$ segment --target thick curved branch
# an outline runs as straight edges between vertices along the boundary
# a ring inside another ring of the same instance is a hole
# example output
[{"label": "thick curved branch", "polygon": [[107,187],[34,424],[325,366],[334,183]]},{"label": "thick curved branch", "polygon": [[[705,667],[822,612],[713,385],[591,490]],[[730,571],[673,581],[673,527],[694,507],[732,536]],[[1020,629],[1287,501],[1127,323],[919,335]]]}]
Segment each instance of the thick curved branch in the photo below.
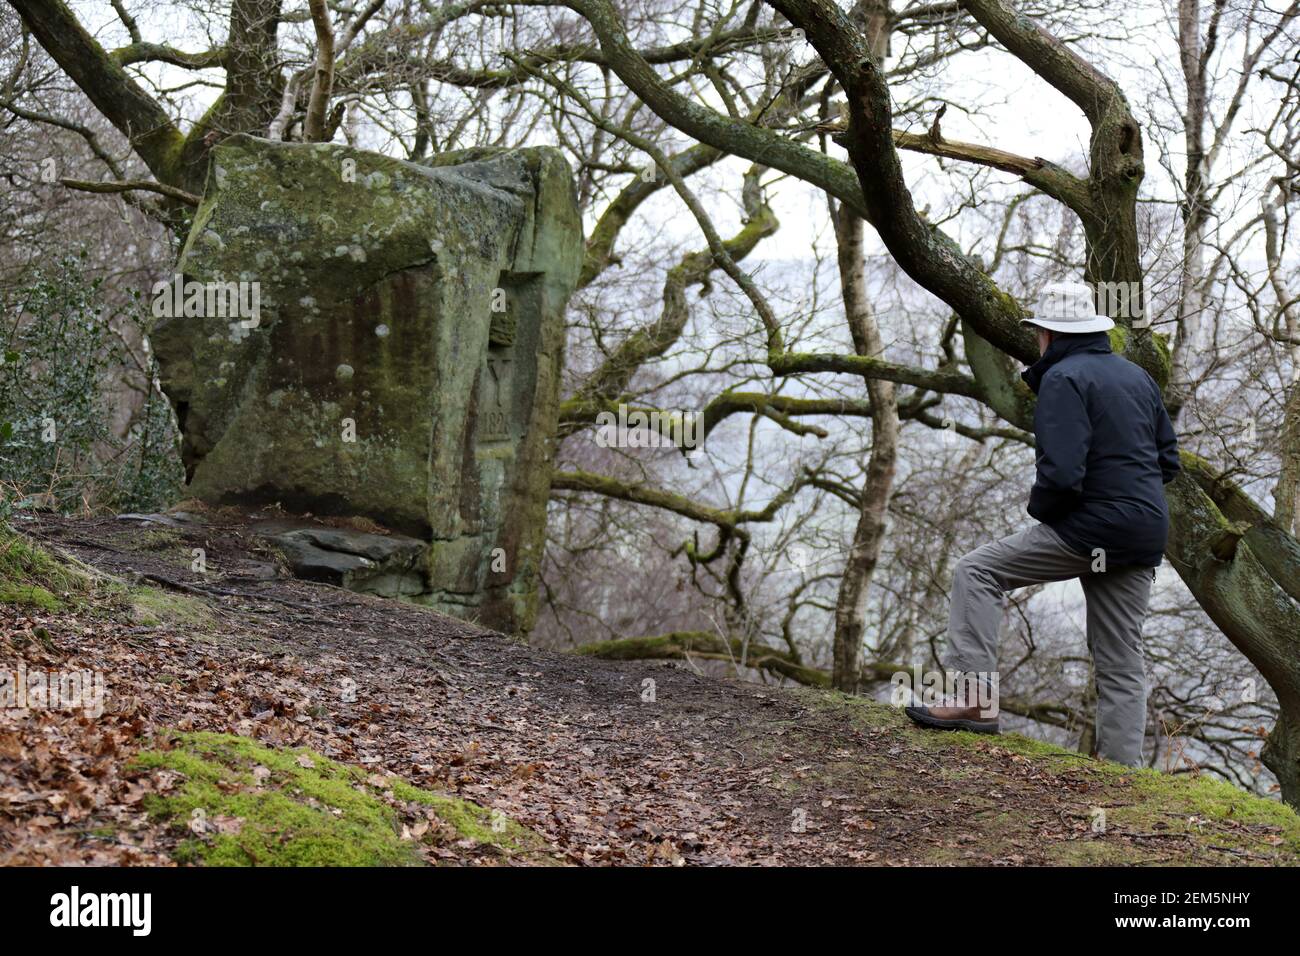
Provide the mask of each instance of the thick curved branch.
[{"label": "thick curved branch", "polygon": [[24,23],[41,45],[86,95],[96,107],[130,142],[132,147],[160,181],[171,182],[176,179],[178,158],[185,138],[159,104],[143,90],[85,29],[63,0],[11,0]]},{"label": "thick curved branch", "polygon": [[[619,234],[643,202],[668,185],[668,180],[656,175],[651,178],[637,177],[619,193],[602,214],[592,231],[587,243],[586,254],[578,284],[579,289],[588,285],[606,268],[617,261],[613,248]],[[671,159],[674,171],[681,177],[687,177],[715,163],[725,155],[722,151],[704,144],[697,144],[674,155]]]},{"label": "thick curved branch", "polygon": [[122,66],[145,62],[161,62],[188,69],[202,69],[224,67],[227,61],[227,49],[224,45],[208,50],[196,53],[188,53],[166,44],[137,41],[127,46],[116,49],[110,55],[115,62]]},{"label": "thick curved branch", "polygon": [[[523,51],[519,65],[500,69],[466,68],[449,59],[434,61],[409,54],[394,61],[392,50],[394,41],[407,45],[436,33],[451,19],[472,14],[491,2],[479,2],[439,9],[439,15],[414,28],[404,25],[400,32],[387,31],[377,32],[349,58],[341,59],[339,67],[340,86],[349,87],[363,82],[372,83],[379,72],[395,73],[404,78],[394,86],[406,85],[413,74],[460,87],[494,90],[510,88],[526,81],[534,71],[554,63],[569,62],[607,66],[611,63],[604,51],[588,43],[556,45],[548,48]],[[752,46],[786,38],[792,33],[788,28],[762,28],[742,27],[642,50],[638,54],[649,65],[666,65],[683,62],[699,62]]]},{"label": "thick curved branch", "polygon": [[1094,127],[1100,124],[1116,98],[1123,100],[1123,94],[1116,82],[1102,73],[1029,17],[1019,13],[999,0],[962,0],[962,4],[980,24],[1014,55],[1082,110]]},{"label": "thick curved branch", "polygon": [[[942,137],[937,116],[932,129],[924,135],[895,129],[891,132],[896,148],[997,169],[1017,175],[1036,188],[1081,214],[1087,211],[1091,204],[1086,182],[1063,168],[1040,157],[1026,157],[989,146],[949,139]],[[848,149],[847,126],[841,122],[818,123],[813,129],[820,133],[829,133],[836,143]]]},{"label": "thick curved branch", "polygon": [[[844,399],[810,399],[760,393],[729,391],[713,398],[700,414],[700,441],[704,442],[714,428],[733,415],[746,413],[763,415],[782,427],[797,434],[812,434],[823,438],[828,436],[826,429],[798,424],[793,419],[805,416],[838,416],[871,417],[871,404],[867,401]],[[601,413],[619,414],[620,404],[614,401],[570,401],[562,403],[560,414],[561,425],[586,425],[595,422]],[[628,415],[640,412],[665,437],[671,438],[675,412],[649,407],[625,405],[621,406]]]},{"label": "thick curved branch", "polygon": [[912,133],[894,130],[892,134],[895,145],[902,149],[994,168],[1017,175],[1036,188],[1079,213],[1089,208],[1091,202],[1087,192],[1086,182],[1062,168],[1039,157],[1027,158],[992,147],[971,143],[946,139],[938,135]]},{"label": "thick curved branch", "polygon": [[[573,396],[578,403],[614,399],[625,392],[632,377],[647,361],[664,355],[679,339],[691,315],[685,294],[689,288],[707,282],[714,269],[719,267],[714,251],[706,249],[690,252],[669,271],[664,284],[663,305],[659,318],[646,327],[638,329],[623,340],[608,358],[590,375]],[[780,224],[766,203],[757,203],[752,211],[752,216],[735,236],[720,242],[733,261],[744,260],[762,239],[775,233]]]},{"label": "thick curved branch", "polygon": [[1038,352],[1029,334],[1018,323],[1025,313],[949,236],[917,215],[894,142],[889,91],[883,73],[860,32],[831,0],[772,0],[770,4],[807,33],[808,38],[845,90],[849,108],[849,129],[844,137],[863,189],[862,212],[878,233],[895,260],[912,279],[948,304],[959,315],[973,323],[982,336],[1002,350],[1027,362],[1035,360]]},{"label": "thick curved branch", "polygon": [[578,491],[598,494],[602,496],[655,507],[727,530],[733,530],[745,523],[770,521],[798,490],[798,484],[781,492],[761,510],[717,509],[686,496],[589,472],[573,470],[558,470],[552,477],[552,491]]},{"label": "thick curved branch", "polygon": [[[729,391],[717,396],[708,403],[703,411],[702,440],[731,415],[744,413],[763,414],[789,430],[794,430],[788,423],[791,419],[806,416],[830,416],[871,417],[871,402],[864,400],[821,398],[801,398],[789,396]],[[813,429],[803,425],[803,431],[825,437],[828,433],[821,429]]]},{"label": "thick curved branch", "polygon": [[694,102],[670,87],[632,45],[612,4],[607,0],[564,0],[565,4],[588,20],[598,38],[603,54],[619,77],[651,110],[678,129],[700,141],[730,153],[793,175],[828,192],[861,214],[865,214],[861,188],[852,170],[845,164],[760,126],[740,122]]},{"label": "thick curved branch", "polygon": [[927,370],[865,355],[824,353],[790,353],[773,354],[767,363],[774,374],[781,375],[815,372],[835,372],[911,385],[939,392],[983,399],[983,391],[973,378],[955,370]]}]

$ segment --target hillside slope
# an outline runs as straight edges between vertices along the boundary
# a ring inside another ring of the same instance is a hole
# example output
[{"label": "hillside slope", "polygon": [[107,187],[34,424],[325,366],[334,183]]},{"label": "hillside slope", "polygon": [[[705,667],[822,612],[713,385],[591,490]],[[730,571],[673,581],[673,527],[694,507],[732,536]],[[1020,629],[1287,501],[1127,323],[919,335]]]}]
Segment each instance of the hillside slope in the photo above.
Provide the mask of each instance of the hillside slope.
[{"label": "hillside slope", "polygon": [[[0,540],[0,657],[4,669],[98,670],[107,685],[106,713],[97,718],[67,711],[0,712],[0,848],[2,863],[79,862],[597,864],[1295,864],[1300,862],[1300,820],[1290,809],[1209,779],[1130,771],[1014,736],[934,735],[915,730],[894,708],[842,695],[705,678],[677,664],[618,662],[540,651],[418,607],[275,576],[271,556],[250,549],[236,522],[179,528],[117,520],[43,518],[22,528],[52,550],[78,557],[88,570],[45,561],[19,537]],[[206,550],[207,575],[188,570],[195,547]]]}]

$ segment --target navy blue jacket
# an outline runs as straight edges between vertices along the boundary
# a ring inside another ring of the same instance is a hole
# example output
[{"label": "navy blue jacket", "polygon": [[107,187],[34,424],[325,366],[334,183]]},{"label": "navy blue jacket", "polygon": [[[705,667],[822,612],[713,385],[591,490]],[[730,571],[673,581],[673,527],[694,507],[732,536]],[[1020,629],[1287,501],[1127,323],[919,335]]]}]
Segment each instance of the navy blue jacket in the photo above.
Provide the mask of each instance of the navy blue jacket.
[{"label": "navy blue jacket", "polygon": [[1180,469],[1176,436],[1155,381],[1141,368],[1112,352],[1107,333],[1098,332],[1057,336],[1039,361],[1024,371],[1021,377],[1038,396],[1034,425],[1037,452],[1036,477],[1028,505],[1028,514],[1048,525],[1077,552],[1090,556],[1097,547],[1105,550],[1106,566],[1159,566],[1167,542],[1169,520],[1163,485],[1173,479]]}]

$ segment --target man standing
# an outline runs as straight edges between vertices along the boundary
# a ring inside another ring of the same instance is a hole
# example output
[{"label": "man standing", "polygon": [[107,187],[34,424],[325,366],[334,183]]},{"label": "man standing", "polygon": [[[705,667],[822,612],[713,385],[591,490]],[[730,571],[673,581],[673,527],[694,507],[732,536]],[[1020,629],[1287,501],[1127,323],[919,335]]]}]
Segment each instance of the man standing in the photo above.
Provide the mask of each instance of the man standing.
[{"label": "man standing", "polygon": [[1179,471],[1177,440],[1157,385],[1144,370],[1113,353],[1107,332],[1115,323],[1096,312],[1090,287],[1079,282],[1048,284],[1025,323],[1036,328],[1041,358],[1021,375],[1038,397],[1034,425],[1038,461],[1027,512],[1039,522],[1029,529],[978,548],[962,557],[956,566],[951,597],[947,666],[961,675],[957,696],[939,702],[945,706],[910,706],[905,711],[917,723],[928,727],[998,733],[997,705],[988,703],[995,677],[1004,591],[1079,577],[1086,597],[1087,640],[1096,675],[1097,755],[1130,766],[1141,766],[1146,716],[1146,682],[1141,632],[1153,580],[1167,541],[1169,519],[1163,488]]}]

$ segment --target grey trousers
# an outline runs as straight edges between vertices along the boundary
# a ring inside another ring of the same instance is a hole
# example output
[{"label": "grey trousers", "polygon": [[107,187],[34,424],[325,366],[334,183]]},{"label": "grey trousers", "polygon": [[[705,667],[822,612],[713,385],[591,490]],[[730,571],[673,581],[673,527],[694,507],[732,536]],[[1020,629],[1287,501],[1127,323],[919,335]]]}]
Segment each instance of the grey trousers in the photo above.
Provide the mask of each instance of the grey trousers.
[{"label": "grey trousers", "polygon": [[1099,757],[1131,766],[1141,766],[1146,716],[1146,684],[1141,630],[1147,611],[1154,569],[1141,567],[1120,567],[1094,572],[1095,557],[1075,552],[1047,525],[1037,524],[1027,530],[983,546],[963,556],[956,565],[951,600],[946,667],[969,674],[991,674],[997,670],[999,631],[1003,616],[1002,593],[1030,585],[1079,578],[1085,594],[1087,640],[1094,662],[1097,697],[1096,737]]}]

